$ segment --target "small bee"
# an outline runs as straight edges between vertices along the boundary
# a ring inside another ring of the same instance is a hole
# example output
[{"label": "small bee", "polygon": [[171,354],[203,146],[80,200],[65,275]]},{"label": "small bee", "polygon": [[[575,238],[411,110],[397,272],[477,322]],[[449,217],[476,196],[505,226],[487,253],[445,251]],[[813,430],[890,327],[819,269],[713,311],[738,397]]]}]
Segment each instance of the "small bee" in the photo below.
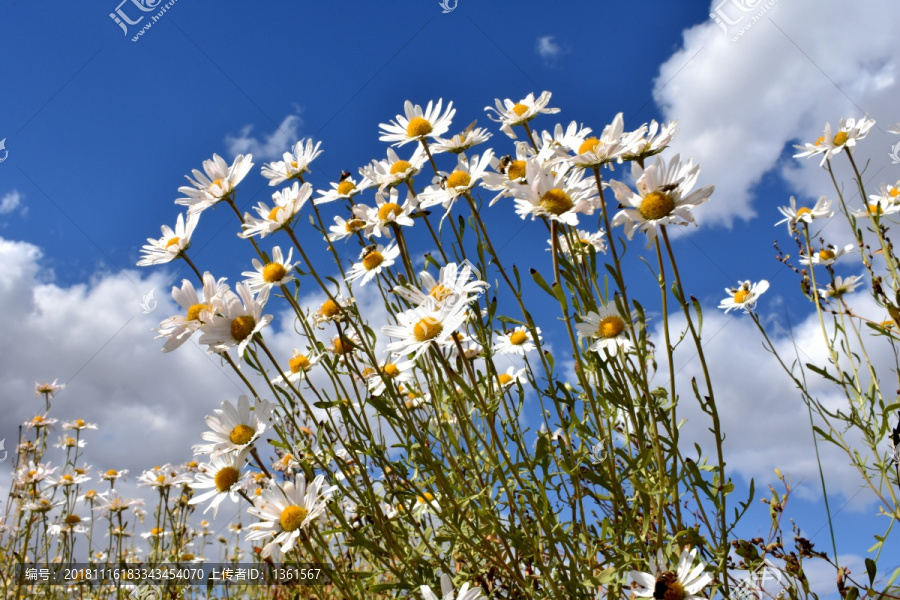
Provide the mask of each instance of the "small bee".
[{"label": "small bee", "polygon": [[439,182],[440,188],[446,190],[446,184],[448,180],[448,176],[443,176]]},{"label": "small bee", "polygon": [[669,600],[678,597],[676,585],[680,585],[676,574],[670,571],[665,571],[658,576],[654,589],[653,598],[657,600]]},{"label": "small bee", "polygon": [[511,155],[506,155],[501,158],[497,168],[498,173],[506,174],[506,170],[513,159],[512,159]]},{"label": "small bee", "polygon": [[342,170],[340,176],[338,183],[342,182],[351,176],[351,173],[347,171]]},{"label": "small bee", "polygon": [[678,188],[679,184],[677,183],[671,183],[663,185],[659,189],[660,192],[666,193],[670,192]]},{"label": "small bee", "polygon": [[365,246],[360,254],[360,259],[364,258],[376,250],[378,245],[376,244],[372,244]]}]

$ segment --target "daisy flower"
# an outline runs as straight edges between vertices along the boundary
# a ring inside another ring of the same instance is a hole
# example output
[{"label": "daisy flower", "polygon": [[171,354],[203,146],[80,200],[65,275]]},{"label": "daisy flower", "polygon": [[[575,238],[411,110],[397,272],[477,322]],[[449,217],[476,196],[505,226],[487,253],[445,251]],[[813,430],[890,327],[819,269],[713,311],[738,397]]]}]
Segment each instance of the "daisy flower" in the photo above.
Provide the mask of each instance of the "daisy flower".
[{"label": "daisy flower", "polygon": [[109,481],[114,482],[120,479],[124,481],[129,471],[130,470],[125,469],[119,470],[113,469],[109,469],[104,473],[100,475],[100,479]]},{"label": "daisy flower", "polygon": [[505,372],[497,374],[495,383],[497,388],[498,388],[502,391],[518,383],[527,384],[527,379],[525,375],[525,369],[523,368],[516,370],[514,366],[509,366]]},{"label": "daisy flower", "polygon": [[615,180],[610,182],[618,201],[627,207],[613,218],[612,225],[623,224],[629,241],[636,231],[645,231],[648,236],[648,244],[655,240],[658,226],[673,224],[684,225],[688,223],[695,223],[692,213],[693,209],[707,201],[715,188],[711,184],[691,192],[699,177],[700,167],[691,161],[682,165],[680,155],[675,154],[668,164],[659,156],[652,165],[643,170],[638,163],[632,163],[632,173],[638,193],[634,193],[627,185]]},{"label": "daisy flower", "polygon": [[573,121],[564,129],[561,123],[556,124],[553,131],[542,131],[539,137],[541,141],[541,152],[549,156],[551,152],[558,158],[560,158],[568,156],[571,148],[578,148],[593,130]]},{"label": "daisy flower", "polygon": [[[597,253],[605,252],[606,245],[604,232],[600,231],[593,233],[583,230],[578,229],[573,232],[575,236],[575,241],[571,248],[568,235],[562,234],[557,237],[557,247],[559,252],[567,256],[574,257],[579,259],[584,256],[589,256],[591,247],[593,247]],[[552,248],[552,240],[548,240],[548,245]]]},{"label": "daisy flower", "polygon": [[307,320],[310,326],[322,329],[323,324],[329,322],[340,322],[346,320],[348,316],[346,309],[353,305],[355,301],[353,297],[344,298],[342,294],[338,294],[334,299],[328,299],[320,305],[316,311],[310,313]]},{"label": "daisy flower", "polygon": [[258,218],[245,213],[243,226],[244,231],[239,235],[245,239],[257,235],[264,237],[275,232],[289,227],[294,218],[300,211],[312,194],[312,187],[311,183],[305,183],[301,186],[297,181],[291,186],[273,194],[274,207],[270,209],[265,203],[259,202],[255,209],[258,214]]},{"label": "daisy flower", "polygon": [[367,166],[360,168],[359,172],[362,176],[378,185],[380,190],[408,181],[419,172],[427,159],[426,155],[421,146],[418,146],[409,160],[402,160],[391,147],[387,149],[387,160],[381,161],[375,160]]},{"label": "daisy flower", "polygon": [[350,219],[346,220],[338,216],[334,217],[335,224],[329,227],[330,232],[327,236],[327,241],[332,242],[352,236],[366,227],[366,221],[353,215]]},{"label": "daisy flower", "polygon": [[435,179],[436,183],[428,187],[418,195],[418,199],[422,209],[438,205],[443,206],[446,214],[458,198],[471,193],[472,189],[483,176],[493,160],[493,150],[488,150],[480,156],[474,155],[470,161],[463,152],[459,154],[456,168],[451,172],[440,172]]},{"label": "daisy flower", "polygon": [[90,517],[81,517],[74,513],[69,513],[63,517],[61,521],[50,525],[47,530],[50,535],[60,536],[69,535],[77,533],[85,534],[89,531],[83,523],[90,522]]},{"label": "daisy flower", "polygon": [[828,284],[826,288],[820,288],[818,291],[821,298],[826,301],[831,298],[839,298],[846,294],[851,293],[859,287],[863,278],[857,275],[844,278],[840,276],[835,276],[834,281]]},{"label": "daisy flower", "polygon": [[567,160],[576,167],[585,168],[594,168],[613,161],[621,161],[624,155],[629,153],[633,154],[642,140],[644,131],[640,129],[625,136],[623,115],[620,111],[610,124],[606,126],[599,137],[569,138],[570,150],[575,154]]},{"label": "daisy flower", "polygon": [[291,152],[284,152],[282,161],[276,161],[262,166],[261,174],[269,180],[269,185],[274,186],[290,180],[300,178],[304,173],[309,172],[309,164],[323,152],[319,150],[321,142],[315,143],[311,140],[300,140],[294,146]]},{"label": "daisy flower", "polygon": [[167,338],[161,351],[166,352],[173,351],[182,345],[201,325],[200,315],[202,311],[209,309],[213,302],[229,289],[225,283],[226,279],[222,278],[217,281],[208,271],[203,274],[203,300],[200,299],[191,281],[187,279],[183,280],[181,288],[172,286],[172,297],[185,311],[185,315],[179,315],[167,318],[160,323],[160,328],[155,331],[159,334],[156,339]]},{"label": "daisy flower", "polygon": [[86,441],[69,436],[59,436],[57,443],[53,446],[61,449],[76,448],[84,448],[86,445]]},{"label": "daisy flower", "polygon": [[575,324],[579,337],[596,339],[588,350],[598,353],[601,357],[614,355],[621,349],[627,352],[632,348],[632,342],[628,339],[626,330],[627,324],[613,303],[600,306],[598,312],[590,311],[582,317],[582,322]]},{"label": "daisy flower", "polygon": [[741,284],[735,288],[726,288],[727,297],[722,300],[718,308],[724,309],[726,313],[733,309],[742,309],[747,313],[751,312],[755,307],[759,296],[769,289],[769,284],[767,280],[761,280],[756,283],[752,283],[748,280],[739,283]]},{"label": "daisy flower", "polygon": [[332,190],[316,190],[321,195],[313,200],[314,204],[322,204],[342,199],[352,200],[355,195],[374,184],[364,177],[359,184],[348,174],[346,177],[342,177],[337,183],[330,183]]},{"label": "daisy flower", "polygon": [[877,196],[869,196],[873,201],[866,204],[865,208],[857,211],[853,211],[853,216],[858,217],[865,217],[875,219],[879,219],[887,215],[894,214],[900,212],[900,204],[889,197]]},{"label": "daisy flower", "polygon": [[511,191],[516,203],[516,211],[523,219],[530,214],[533,220],[537,216],[574,226],[578,224],[578,213],[592,214],[596,197],[596,188],[591,180],[584,179],[584,170],[574,171],[568,174],[559,164],[555,169],[549,165],[545,167],[536,159],[529,159],[526,163],[526,177],[528,184],[511,184]]},{"label": "daisy flower", "polygon": [[698,595],[712,580],[712,575],[705,572],[706,565],[702,560],[694,567],[697,549],[693,549],[689,553],[686,548],[682,551],[675,573],[666,569],[666,562],[662,549],[658,550],[655,559],[651,557],[649,562],[650,572],[646,573],[633,570],[629,573],[631,578],[639,586],[634,592],[638,598],[659,598],[683,600],[704,600],[704,596]]},{"label": "daisy flower", "polygon": [[430,147],[433,154],[447,152],[457,154],[465,151],[474,146],[486,142],[492,135],[486,128],[475,128],[475,121],[462,132],[447,139],[440,138],[436,138]]},{"label": "daisy flower", "polygon": [[802,146],[794,146],[802,152],[793,156],[797,158],[807,157],[822,154],[821,166],[846,147],[849,152],[853,150],[857,141],[863,139],[875,124],[874,120],[863,117],[858,120],[841,118],[837,131],[833,134],[830,123],[826,123],[823,135],[812,144],[807,143]]},{"label": "daisy flower", "polygon": [[[241,489],[241,470],[245,464],[248,450],[245,449],[235,453],[223,453],[211,458],[210,463],[203,465],[198,473],[194,474],[194,480],[189,484],[199,495],[193,497],[188,503],[192,505],[201,503],[211,499],[209,506],[204,511],[204,515],[208,510],[213,509],[213,518],[215,518],[219,505],[228,497],[234,502],[238,502],[238,493]],[[202,490],[209,490],[202,493],[198,493]]]},{"label": "daisy flower", "polygon": [[23,424],[26,430],[39,429],[45,427],[53,429],[58,420],[58,419],[48,417],[45,415],[36,415],[31,420],[27,421]]},{"label": "daisy flower", "polygon": [[440,514],[440,505],[434,495],[429,492],[425,492],[421,495],[418,495],[412,508],[411,511],[413,515],[416,519],[420,519],[427,513]]},{"label": "daisy flower", "polygon": [[805,265],[832,265],[836,259],[857,247],[853,244],[849,244],[841,248],[831,244],[809,256],[801,254],[799,260],[800,264]]},{"label": "daisy flower", "polygon": [[392,266],[400,253],[399,247],[394,241],[386,248],[379,244],[374,246],[365,248],[360,255],[360,261],[354,264],[346,278],[347,283],[352,282],[362,278],[360,285],[364,285],[370,281],[380,273],[384,269]]},{"label": "daisy flower", "polygon": [[373,395],[381,395],[386,389],[385,378],[396,386],[412,382],[415,378],[413,369],[415,362],[406,360],[394,362],[386,361],[375,371],[368,376],[366,380],[368,389]]},{"label": "daisy flower", "polygon": [[35,398],[46,397],[48,400],[53,398],[56,392],[60,391],[65,388],[65,384],[58,384],[58,378],[51,382],[47,382],[43,383],[35,382],[34,389],[34,394]]},{"label": "daisy flower", "polygon": [[797,208],[795,198],[790,196],[790,207],[779,207],[779,211],[786,217],[774,225],[777,226],[787,221],[789,234],[796,224],[802,222],[810,225],[814,219],[821,218],[830,218],[834,213],[831,209],[831,201],[824,196],[820,196],[813,208],[803,207]]},{"label": "daisy flower", "polygon": [[249,526],[252,531],[246,537],[247,542],[275,536],[272,540],[263,547],[261,557],[265,558],[269,556],[276,545],[280,545],[281,552],[285,554],[295,546],[302,529],[308,528],[313,522],[323,516],[326,505],[337,487],[324,485],[324,475],[319,475],[307,485],[305,474],[299,473],[295,482],[286,482],[280,486],[273,486],[263,491],[253,507],[247,510],[250,514],[262,520]]},{"label": "daisy flower", "polygon": [[[296,385],[313,367],[321,358],[322,354],[305,354],[294,348],[292,356],[288,362],[288,369],[285,373],[285,376],[290,383]],[[272,380],[272,384],[281,384],[285,381],[280,375]]]},{"label": "daisy flower", "polygon": [[353,209],[354,216],[366,222],[364,234],[368,237],[385,235],[391,237],[391,225],[410,227],[414,225],[413,219],[409,216],[416,206],[415,198],[407,194],[406,200],[401,204],[399,200],[399,191],[395,188],[391,188],[388,195],[385,190],[376,194],[376,206],[372,207],[364,204],[355,205]]},{"label": "daisy flower", "polygon": [[449,346],[448,335],[460,327],[466,318],[466,302],[441,303],[429,296],[419,307],[396,314],[397,325],[382,326],[382,333],[397,340],[388,344],[387,349],[399,357],[412,353],[417,357],[424,353],[432,342],[444,347]]},{"label": "daisy flower", "polygon": [[129,499],[122,496],[114,491],[110,490],[102,494],[97,494],[96,498],[99,502],[98,508],[102,511],[104,516],[108,516],[115,514],[144,505],[143,499]]},{"label": "daisy flower", "polygon": [[93,430],[97,430],[98,426],[95,424],[87,423],[82,419],[77,419],[71,422],[63,422],[63,429],[71,429],[79,431],[87,429]]},{"label": "daisy flower", "polygon": [[622,159],[627,161],[642,160],[658,154],[668,147],[677,132],[677,121],[671,121],[666,124],[661,126],[657,121],[652,120],[648,129],[646,125],[640,128],[641,136],[635,143],[634,149],[630,152],[623,154]]},{"label": "daisy flower", "polygon": [[[494,345],[494,352],[501,354],[514,354],[522,356],[526,353],[536,348],[531,331],[526,327],[520,326],[499,336],[497,341]],[[538,341],[542,341],[541,332],[540,328],[537,328],[538,337]]]},{"label": "daisy flower", "polygon": [[338,356],[348,355],[361,345],[361,341],[358,335],[354,332],[345,332],[343,334],[333,337],[331,341],[331,345],[328,350]]},{"label": "daisy flower", "polygon": [[490,287],[486,282],[479,279],[480,274],[475,273],[470,263],[465,260],[461,266],[456,263],[449,263],[440,269],[438,280],[426,271],[420,271],[424,292],[416,288],[396,286],[392,291],[411,304],[416,306],[421,304],[430,297],[439,303],[467,303],[484,293],[486,289]]},{"label": "daisy flower", "polygon": [[189,213],[186,221],[183,214],[179,214],[174,230],[166,225],[161,226],[162,237],[156,240],[148,238],[148,244],[144,245],[140,251],[144,256],[137,262],[137,266],[147,266],[164,264],[181,257],[190,245],[190,239],[199,219],[199,213]]},{"label": "daisy flower", "polygon": [[[493,171],[484,173],[482,187],[489,190],[501,192],[489,202],[489,206],[493,206],[500,198],[512,196],[511,191],[515,184],[526,184],[526,165],[528,160],[538,156],[527,142],[515,142],[516,154],[492,158],[490,165]],[[545,162],[542,157],[538,159],[541,163]],[[545,145],[545,148],[550,148],[550,145]]]},{"label": "daisy flower", "polygon": [[272,418],[273,406],[268,401],[256,398],[251,411],[249,396],[243,395],[239,397],[237,407],[228,401],[223,402],[220,409],[215,409],[213,415],[206,416],[205,421],[212,431],[203,432],[200,438],[211,443],[195,445],[192,450],[194,454],[211,454],[213,458],[222,453],[238,453],[251,446],[267,429]]},{"label": "daisy flower", "polygon": [[247,346],[255,335],[268,325],[272,319],[272,315],[262,315],[263,304],[254,295],[246,283],[241,282],[236,285],[237,294],[228,290],[211,308],[202,310],[200,316],[202,321],[200,343],[209,346],[209,353],[222,353],[235,346],[238,347],[238,355],[242,356]]},{"label": "daisy flower", "polygon": [[197,214],[231,195],[237,186],[247,174],[253,165],[251,154],[236,156],[234,163],[228,165],[219,155],[214,154],[213,159],[203,161],[203,167],[205,174],[196,169],[192,171],[194,178],[186,176],[191,186],[181,186],[178,190],[188,197],[176,199],[175,204],[188,206],[188,215]]},{"label": "daisy flower", "polygon": [[425,600],[482,600],[484,597],[480,589],[476,588],[471,590],[468,589],[470,584],[466,582],[460,589],[458,595],[454,597],[454,591],[450,576],[446,574],[442,574],[441,579],[441,597],[436,596],[429,586],[425,585],[421,586],[420,591]]},{"label": "daisy flower", "polygon": [[[539,114],[554,114],[559,112],[559,108],[546,108],[552,94],[548,91],[544,91],[536,100],[533,93],[529,93],[527,97],[515,103],[510,99],[501,100],[495,98],[495,107],[484,107],[489,117],[496,122],[501,123],[501,130],[512,139],[517,139],[512,127],[525,124],[533,119]],[[491,115],[489,111],[494,111],[497,116]]]},{"label": "daisy flower", "polygon": [[20,485],[31,484],[35,484],[53,475],[57,471],[57,467],[50,468],[49,464],[35,463],[32,459],[26,464],[21,466],[14,474],[15,482]]},{"label": "daisy flower", "polygon": [[242,276],[247,277],[246,282],[254,293],[261,294],[265,293],[267,297],[271,289],[276,286],[286,285],[295,279],[292,273],[300,262],[291,262],[293,248],[289,248],[289,253],[285,259],[280,246],[273,247],[271,262],[264,265],[254,257],[251,261],[255,270],[243,272]]},{"label": "daisy flower", "polygon": [[382,134],[379,138],[380,141],[393,142],[393,146],[401,146],[409,142],[422,141],[429,137],[439,137],[448,131],[456,111],[452,107],[452,102],[448,103],[445,113],[441,114],[442,99],[439,99],[436,104],[429,102],[424,111],[420,105],[413,105],[411,101],[407,100],[404,105],[404,115],[397,115],[395,120],[387,124],[383,123],[379,125]]},{"label": "daisy flower", "polygon": [[180,473],[174,469],[170,464],[163,466],[148,470],[143,473],[137,478],[139,486],[150,486],[161,490],[177,486],[188,484],[191,480],[191,476],[186,473]]}]

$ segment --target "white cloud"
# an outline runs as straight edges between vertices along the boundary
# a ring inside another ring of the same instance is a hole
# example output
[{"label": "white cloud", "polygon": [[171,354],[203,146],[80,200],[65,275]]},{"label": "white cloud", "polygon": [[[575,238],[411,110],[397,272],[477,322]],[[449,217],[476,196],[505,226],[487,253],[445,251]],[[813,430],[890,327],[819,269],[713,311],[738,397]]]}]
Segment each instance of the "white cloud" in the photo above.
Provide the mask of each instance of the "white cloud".
[{"label": "white cloud", "polygon": [[[838,0],[787,0],[776,2],[742,2],[756,8],[726,33],[711,19],[683,32],[683,46],[662,65],[655,86],[655,98],[666,118],[679,120],[680,133],[671,147],[703,165],[700,184],[715,183],[714,200],[700,209],[701,222],[726,224],[756,215],[751,191],[767,171],[781,171],[803,196],[835,195],[828,178],[818,167],[818,160],[777,162],[787,144],[818,139],[826,121],[835,125],[841,117],[857,117],[867,114],[879,122],[856,154],[860,166],[871,158],[867,177],[874,177],[872,192],[881,180],[893,181],[897,168],[891,168],[889,153],[897,138],[883,132],[900,117],[896,103],[900,54],[895,33],[900,22],[900,7],[889,0],[877,0],[866,5],[864,18]],[[720,8],[732,22],[738,19],[737,3],[715,1],[710,12]],[[752,22],[752,26],[733,42],[739,31]],[[847,158],[835,161],[843,172]],[[767,199],[765,211],[773,213],[771,199]],[[764,14],[753,23],[752,17],[765,9]],[[786,203],[786,198],[774,200],[778,204]]]},{"label": "white cloud", "polygon": [[226,135],[226,144],[231,155],[252,153],[256,158],[263,160],[270,160],[281,159],[284,152],[299,139],[299,128],[302,124],[302,119],[297,115],[287,115],[276,130],[269,134],[263,134],[262,137],[252,136],[253,125],[245,125],[238,136]]},{"label": "white cloud", "polygon": [[553,64],[560,57],[567,52],[562,46],[555,41],[555,36],[549,35],[547,36],[541,36],[537,38],[536,51],[541,58],[545,60],[545,64]]},{"label": "white cloud", "polygon": [[24,196],[16,190],[14,190],[4,195],[0,200],[0,214],[7,214],[13,212],[19,207]]}]

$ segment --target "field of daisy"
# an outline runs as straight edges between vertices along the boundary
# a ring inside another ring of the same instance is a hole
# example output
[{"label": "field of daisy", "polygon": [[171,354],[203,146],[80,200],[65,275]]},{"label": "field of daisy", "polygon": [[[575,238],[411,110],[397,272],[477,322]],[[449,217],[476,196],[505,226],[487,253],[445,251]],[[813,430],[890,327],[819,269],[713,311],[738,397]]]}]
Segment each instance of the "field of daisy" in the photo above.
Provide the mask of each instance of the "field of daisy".
[{"label": "field of daisy", "polygon": [[[782,518],[792,490],[789,474],[776,473],[780,486],[738,498],[725,460],[717,372],[709,366],[701,305],[684,283],[670,231],[695,223],[694,208],[717,199],[712,185],[697,187],[700,164],[667,150],[678,124],[651,122],[627,132],[621,113],[600,131],[553,120],[561,111],[547,93],[497,101],[486,109],[491,127],[457,127],[480,115],[459,115],[449,100],[412,104],[379,128],[385,155],[331,183],[314,175],[312,165],[328,143],[301,139],[278,161],[258,165],[249,153],[228,162],[213,154],[179,191],[184,213],[143,246],[140,267],[183,261],[192,273],[170,291],[182,312],[164,319],[146,341],[173,353],[191,339],[243,381],[244,391],[209,407],[205,431],[186,463],[149,466],[141,473],[89,471],[90,416],[62,422],[53,410],[59,382],[36,384],[37,409],[8,451],[13,480],[3,507],[0,577],[3,598],[194,598],[439,599],[813,598],[835,593],[845,600],[900,598],[896,571],[885,571],[881,548],[900,516],[900,406],[892,385],[900,372],[900,267],[890,236],[894,213],[900,212],[900,184],[882,183],[874,190],[853,158],[875,121],[845,118],[795,155],[822,161],[824,194],[814,206],[783,205],[778,259],[795,272],[801,294],[819,319],[824,365],[780,354],[756,308],[770,285],[765,280],[736,282],[718,306],[756,324],[758,339],[778,358],[792,402],[805,403],[816,444],[837,446],[878,503],[885,528],[874,532],[865,574],[841,566],[837,546],[819,548]],[[191,243],[212,208],[227,211],[246,247],[244,280],[231,284],[193,261]],[[528,243],[547,247],[552,265],[545,271],[521,268],[513,248],[496,247],[485,211],[504,211],[512,221],[526,220]],[[257,168],[275,192],[249,212],[239,210],[240,183]],[[704,448],[680,439],[687,404],[699,407],[714,443]],[[689,387],[676,385],[674,352],[688,347],[702,368]],[[563,346],[548,344],[534,317],[551,303]],[[295,332],[294,354],[281,355],[266,344],[273,327]],[[834,216],[857,242],[831,245],[818,226]],[[833,589],[810,590],[808,568],[821,564],[834,570]],[[217,532],[209,526],[222,506],[241,506],[246,517]],[[839,407],[809,392],[811,379],[827,381],[844,399]],[[141,498],[123,496],[116,484],[129,474],[146,490]],[[765,522],[746,524],[748,509],[762,497],[770,509]],[[871,306],[851,306],[846,296],[870,282]],[[835,276],[834,262],[855,259],[861,267],[858,276]],[[854,180],[840,182],[831,166],[847,160]],[[653,282],[659,294],[635,298],[637,280]],[[300,288],[323,294],[321,305],[303,305]],[[875,353],[892,356],[891,372],[876,372]],[[377,311],[358,301],[364,291],[380,299]],[[651,335],[650,312],[662,320],[661,335]],[[625,255],[639,256],[644,269],[629,268]],[[850,202],[849,189],[867,202]]]}]

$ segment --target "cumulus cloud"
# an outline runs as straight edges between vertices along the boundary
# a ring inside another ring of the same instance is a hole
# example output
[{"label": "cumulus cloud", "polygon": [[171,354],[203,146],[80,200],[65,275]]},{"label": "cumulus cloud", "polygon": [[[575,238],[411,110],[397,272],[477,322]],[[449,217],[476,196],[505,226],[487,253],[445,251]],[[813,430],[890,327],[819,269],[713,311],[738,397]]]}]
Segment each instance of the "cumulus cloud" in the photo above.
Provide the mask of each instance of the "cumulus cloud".
[{"label": "cumulus cloud", "polygon": [[[814,0],[721,2],[716,0],[709,9],[720,21],[708,20],[684,31],[682,47],[661,66],[653,94],[666,119],[678,119],[681,131],[671,148],[697,160],[703,167],[700,184],[715,183],[717,199],[700,208],[701,222],[730,226],[736,219],[748,220],[757,214],[752,191],[768,171],[782,174],[801,196],[835,195],[827,176],[818,168],[818,160],[778,160],[794,153],[792,144],[817,140],[827,121],[835,126],[841,117],[860,117],[866,114],[880,122],[859,148],[856,156],[860,166],[870,161],[866,175],[876,189],[879,181],[894,181],[897,168],[890,169],[890,152],[897,138],[885,132],[900,116],[896,103],[900,54],[895,35],[900,16],[897,5],[889,0],[877,0],[866,5],[863,14],[847,19],[847,4],[836,0]],[[845,156],[836,161],[843,177],[849,173]],[[841,40],[840,51],[835,51],[834,40]]]},{"label": "cumulus cloud", "polygon": [[568,51],[555,41],[555,35],[539,36],[536,43],[536,53],[544,60],[545,64],[552,65],[555,61]]},{"label": "cumulus cloud", "polygon": [[299,139],[299,129],[302,124],[302,120],[299,115],[288,115],[273,132],[259,136],[251,135],[254,125],[247,125],[242,128],[238,136],[226,135],[226,144],[229,152],[233,155],[251,153],[257,158],[263,160],[270,160],[281,159],[284,152]]},{"label": "cumulus cloud", "polygon": [[16,189],[4,195],[0,200],[0,215],[10,213],[16,210],[21,205],[24,195],[20,194]]}]

